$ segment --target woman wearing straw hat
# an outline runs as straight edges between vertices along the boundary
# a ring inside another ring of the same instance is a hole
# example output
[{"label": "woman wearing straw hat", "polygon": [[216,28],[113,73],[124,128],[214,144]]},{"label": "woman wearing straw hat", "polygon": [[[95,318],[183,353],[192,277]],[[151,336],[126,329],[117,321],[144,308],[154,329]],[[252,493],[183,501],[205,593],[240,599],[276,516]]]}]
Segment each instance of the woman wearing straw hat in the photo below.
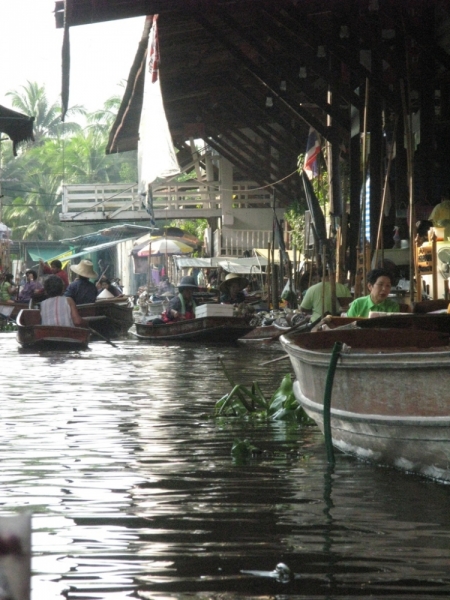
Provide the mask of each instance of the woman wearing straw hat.
[{"label": "woman wearing straw hat", "polygon": [[220,297],[220,302],[226,304],[239,304],[245,301],[245,295],[242,290],[248,285],[248,281],[246,278],[233,273],[229,273],[221,284],[219,289],[222,293]]},{"label": "woman wearing straw hat", "polygon": [[71,270],[78,275],[76,280],[70,284],[65,293],[65,296],[73,299],[77,305],[82,304],[92,303],[96,301],[97,293],[97,289],[94,283],[88,280],[97,278],[97,274],[93,269],[93,263],[89,260],[82,260],[79,264],[70,266]]}]

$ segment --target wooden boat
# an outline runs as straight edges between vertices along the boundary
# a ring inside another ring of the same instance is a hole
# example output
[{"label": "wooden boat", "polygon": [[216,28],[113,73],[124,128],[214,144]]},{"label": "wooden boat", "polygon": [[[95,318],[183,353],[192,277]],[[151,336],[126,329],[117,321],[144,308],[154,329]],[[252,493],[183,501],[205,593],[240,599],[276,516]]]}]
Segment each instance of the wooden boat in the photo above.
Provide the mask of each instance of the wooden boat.
[{"label": "wooden boat", "polygon": [[115,297],[117,298],[87,304],[83,304],[76,306],[81,317],[86,320],[91,328],[108,339],[113,338],[118,338],[126,336],[130,327],[134,324],[133,315],[133,306],[127,297]]},{"label": "wooden boat", "polygon": [[409,329],[429,331],[438,331],[450,333],[450,314],[414,313],[405,314],[393,313],[388,315],[371,318],[361,318],[339,317],[327,316],[317,327],[318,330],[325,329],[333,329],[345,326],[348,327],[352,326],[354,327],[368,329],[378,328]]},{"label": "wooden boat", "polygon": [[179,321],[172,323],[166,323],[157,325],[136,323],[136,337],[143,340],[177,340],[202,341],[226,343],[233,342],[240,338],[249,332],[252,328],[244,318],[234,317],[212,316],[198,318]]},{"label": "wooden boat", "polygon": [[28,309],[28,303],[24,303],[14,302],[13,304],[5,302],[0,301],[0,318],[2,317],[12,319],[16,319],[17,316],[22,309]]},{"label": "wooden boat", "polygon": [[52,348],[56,347],[73,348],[86,348],[89,342],[90,330],[82,327],[66,327],[41,325],[41,318],[40,311],[35,309],[25,309],[20,311],[16,319],[17,329],[17,339],[20,345],[24,348],[38,347],[39,348]]},{"label": "wooden boat", "polygon": [[246,344],[250,344],[259,343],[271,340],[274,336],[280,333],[280,330],[276,326],[272,325],[267,325],[265,326],[260,326],[252,328],[249,332],[239,339],[239,343]]},{"label": "wooden boat", "polygon": [[324,403],[325,385],[333,346],[336,341],[344,343],[335,372],[331,400],[331,429],[333,445],[342,451],[364,459],[436,479],[450,482],[450,404],[447,393],[450,382],[450,352],[448,332],[407,329],[337,329],[288,337],[283,335],[280,341],[289,356],[297,378],[294,387],[296,398],[324,432]]}]

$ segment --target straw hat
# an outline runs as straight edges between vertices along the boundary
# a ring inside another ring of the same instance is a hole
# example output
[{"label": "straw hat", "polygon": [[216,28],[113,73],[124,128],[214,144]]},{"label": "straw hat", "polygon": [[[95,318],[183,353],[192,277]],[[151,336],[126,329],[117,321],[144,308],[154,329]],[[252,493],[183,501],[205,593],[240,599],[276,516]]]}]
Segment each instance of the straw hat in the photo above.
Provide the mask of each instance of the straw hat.
[{"label": "straw hat", "polygon": [[71,270],[75,273],[83,277],[89,278],[93,278],[97,277],[97,273],[93,269],[93,263],[89,260],[81,260],[80,264],[70,266]]},{"label": "straw hat", "polygon": [[194,288],[198,289],[198,286],[194,277],[192,276],[186,276],[182,277],[178,285],[178,289],[187,288]]},{"label": "straw hat", "polygon": [[234,273],[227,274],[225,279],[220,285],[219,290],[224,293],[228,292],[232,283],[238,283],[239,289],[240,291],[246,287],[249,283],[246,278]]}]

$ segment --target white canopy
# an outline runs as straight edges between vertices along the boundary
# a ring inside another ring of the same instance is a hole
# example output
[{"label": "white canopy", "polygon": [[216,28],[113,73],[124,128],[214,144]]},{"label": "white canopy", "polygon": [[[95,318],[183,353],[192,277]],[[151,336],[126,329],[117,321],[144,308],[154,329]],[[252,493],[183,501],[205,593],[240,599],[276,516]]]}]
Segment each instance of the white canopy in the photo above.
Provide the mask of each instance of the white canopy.
[{"label": "white canopy", "polygon": [[261,267],[267,266],[267,259],[260,257],[241,258],[227,257],[198,258],[186,257],[181,257],[175,256],[174,261],[177,269],[192,268],[216,268],[220,267],[229,273],[248,274],[258,274],[262,272]]}]

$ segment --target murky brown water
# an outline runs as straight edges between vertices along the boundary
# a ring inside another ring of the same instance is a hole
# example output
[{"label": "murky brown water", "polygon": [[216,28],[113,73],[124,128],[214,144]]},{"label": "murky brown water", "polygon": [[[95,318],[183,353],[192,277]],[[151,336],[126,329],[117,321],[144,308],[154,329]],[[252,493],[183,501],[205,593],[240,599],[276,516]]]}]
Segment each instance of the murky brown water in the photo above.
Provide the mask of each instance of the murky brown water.
[{"label": "murky brown water", "polygon": [[[215,358],[220,353],[238,381],[247,384],[257,379],[265,392],[273,391],[289,368],[287,360],[260,367],[261,362],[280,355],[273,351],[231,347],[224,348],[166,345],[150,346],[131,339],[119,342],[118,350],[96,341],[86,353],[19,353],[13,332],[0,334],[1,464],[0,517],[25,509],[33,511],[33,600],[116,600],[130,598],[177,600],[192,598],[236,600],[242,598],[308,599],[450,597],[450,487],[358,462],[338,453],[334,474],[327,470],[324,442],[316,428],[303,429],[281,423],[254,423],[212,419],[214,404],[230,388]],[[242,467],[234,464],[230,452],[234,439],[247,439],[265,452]],[[297,575],[284,584],[268,575],[282,561]]]}]

